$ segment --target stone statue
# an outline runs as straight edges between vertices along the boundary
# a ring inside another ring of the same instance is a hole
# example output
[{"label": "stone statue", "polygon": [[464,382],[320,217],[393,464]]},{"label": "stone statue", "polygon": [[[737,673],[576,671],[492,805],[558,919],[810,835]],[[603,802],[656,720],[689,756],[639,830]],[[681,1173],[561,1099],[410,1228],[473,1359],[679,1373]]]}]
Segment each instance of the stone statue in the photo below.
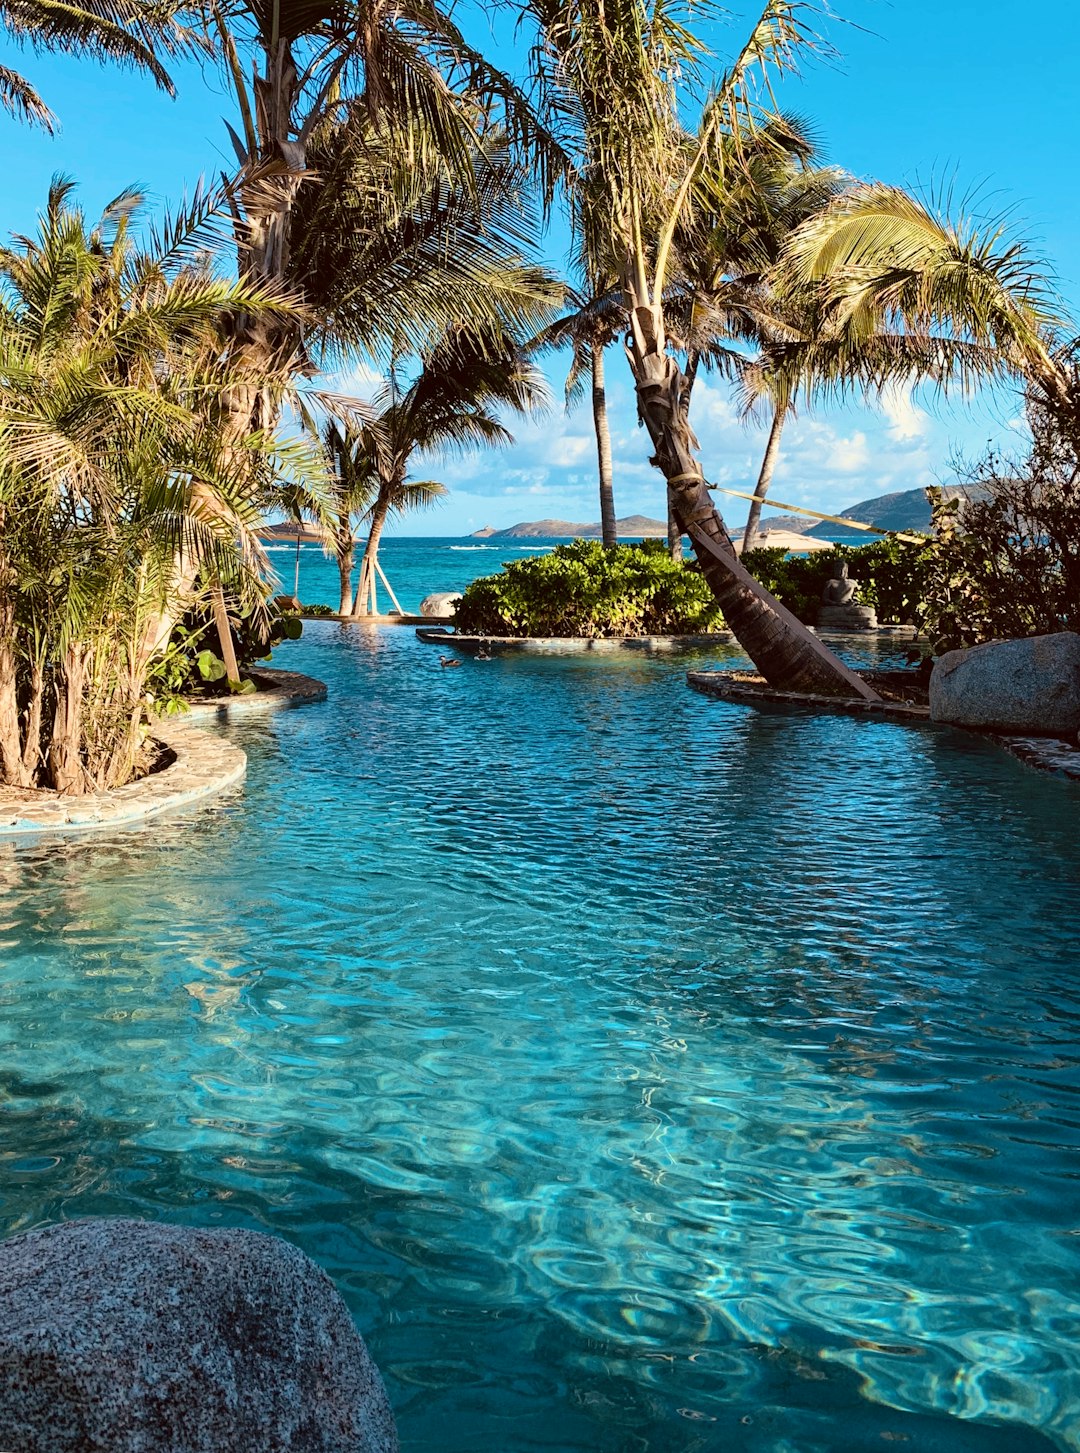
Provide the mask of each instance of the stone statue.
[{"label": "stone statue", "polygon": [[822,594],[822,604],[819,610],[818,628],[836,631],[863,631],[877,628],[876,614],[872,608],[856,603],[857,582],[849,578],[847,562],[840,562],[835,566],[833,576],[826,584]]},{"label": "stone statue", "polygon": [[823,603],[830,606],[843,607],[853,603],[857,590],[857,583],[849,578],[847,562],[840,562],[835,566],[832,578],[827,582],[822,595]]}]

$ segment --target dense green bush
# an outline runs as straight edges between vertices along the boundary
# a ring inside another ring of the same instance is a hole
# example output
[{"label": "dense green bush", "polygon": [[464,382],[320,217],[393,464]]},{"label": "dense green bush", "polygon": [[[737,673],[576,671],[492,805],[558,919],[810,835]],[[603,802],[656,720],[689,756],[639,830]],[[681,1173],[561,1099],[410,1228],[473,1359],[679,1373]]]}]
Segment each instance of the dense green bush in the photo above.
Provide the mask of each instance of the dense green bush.
[{"label": "dense green bush", "polygon": [[604,637],[691,633],[718,629],[723,625],[719,610],[697,566],[670,560],[661,540],[607,548],[599,542],[582,540],[556,547],[551,553],[506,563],[501,573],[476,580],[466,590],[457,608],[455,623],[460,632],[483,635]]},{"label": "dense green bush", "polygon": [[858,601],[874,607],[882,623],[918,624],[930,570],[934,541],[928,536],[924,542],[914,543],[886,537],[862,547],[839,546],[807,556],[788,556],[784,550],[763,548],[747,552],[743,563],[760,582],[801,620],[814,624],[825,585],[841,560],[848,564],[850,577],[859,583]]}]

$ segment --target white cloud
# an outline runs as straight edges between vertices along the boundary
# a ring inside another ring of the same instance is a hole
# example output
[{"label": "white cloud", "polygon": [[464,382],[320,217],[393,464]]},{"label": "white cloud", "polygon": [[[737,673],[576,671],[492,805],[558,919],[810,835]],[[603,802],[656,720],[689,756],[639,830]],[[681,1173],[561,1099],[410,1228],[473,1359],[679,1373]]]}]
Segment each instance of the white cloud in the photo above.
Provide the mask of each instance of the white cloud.
[{"label": "white cloud", "polygon": [[927,415],[913,403],[911,384],[889,384],[882,392],[880,399],[880,408],[889,422],[889,438],[899,442],[920,439],[926,434],[929,422]]},{"label": "white cloud", "polygon": [[865,470],[870,461],[870,454],[865,433],[859,431],[848,437],[839,437],[832,440],[827,458],[827,467],[841,473],[851,473]]}]

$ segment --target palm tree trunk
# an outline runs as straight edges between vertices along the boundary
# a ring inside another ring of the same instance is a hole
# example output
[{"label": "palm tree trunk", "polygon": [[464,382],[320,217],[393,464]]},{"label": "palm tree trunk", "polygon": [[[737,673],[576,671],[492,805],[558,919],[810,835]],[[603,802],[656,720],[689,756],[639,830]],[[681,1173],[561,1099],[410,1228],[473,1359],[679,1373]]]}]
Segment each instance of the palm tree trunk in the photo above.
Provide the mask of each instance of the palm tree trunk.
[{"label": "palm tree trunk", "polygon": [[666,489],[667,509],[667,539],[668,553],[671,560],[676,561],[682,561],[683,557],[682,530],[675,511],[671,488]]},{"label": "palm tree trunk", "polygon": [[334,538],[335,557],[338,565],[340,586],[339,615],[350,616],[353,611],[352,575],[355,558],[355,538],[345,522],[339,522]]},{"label": "palm tree trunk", "polygon": [[360,580],[353,612],[353,618],[370,614],[368,598],[375,575],[375,567],[380,539],[389,511],[389,494],[387,493],[377,500],[372,516],[367,540],[362,558]]},{"label": "palm tree trunk", "polygon": [[602,542],[606,546],[617,545],[617,528],[613,492],[611,444],[607,413],[603,351],[603,345],[595,341],[591,344],[592,408],[597,447]]},{"label": "palm tree trunk", "polygon": [[742,550],[743,555],[753,548],[763,504],[769,488],[779,454],[780,443],[787,410],[781,404],[775,408],[773,419],[754,494],[744,532]]},{"label": "palm tree trunk", "polygon": [[[674,561],[683,561],[682,529],[676,515],[670,486],[666,491],[667,511],[667,539],[669,558]],[[688,353],[681,399],[682,417],[688,422],[691,396],[700,365],[701,354],[699,350],[692,350]]]},{"label": "palm tree trunk", "polygon": [[668,480],[677,519],[694,544],[696,557],[729,627],[768,683],[777,688],[834,696],[878,700],[876,693],[829,651],[817,637],[764,589],[739,562],[725,524],[709,495],[696,455],[696,443],[684,411],[684,376],[666,350],[661,310],[627,288],[632,330],[628,354],[635,381],[640,412],[654,446],[654,461]]},{"label": "palm tree trunk", "polygon": [[11,786],[29,786],[33,780],[25,762],[24,745],[20,729],[20,715],[17,691],[17,662],[15,648],[15,608],[11,592],[0,582],[0,783]]}]

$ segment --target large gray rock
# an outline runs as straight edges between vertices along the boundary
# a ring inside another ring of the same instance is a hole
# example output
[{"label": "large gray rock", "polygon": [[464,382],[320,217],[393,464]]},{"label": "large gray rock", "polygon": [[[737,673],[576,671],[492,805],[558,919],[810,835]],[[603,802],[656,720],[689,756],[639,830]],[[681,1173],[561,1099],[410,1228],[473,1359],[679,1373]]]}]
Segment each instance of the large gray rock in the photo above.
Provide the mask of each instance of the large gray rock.
[{"label": "large gray rock", "polygon": [[447,620],[453,619],[457,605],[461,599],[461,593],[443,592],[428,594],[420,603],[420,612],[422,616],[434,619]]},{"label": "large gray rock", "polygon": [[393,1418],[379,1374],[333,1284],[313,1262],[286,1242],[250,1231],[188,1228],[123,1220],[79,1220],[0,1241],[0,1449],[31,1453],[393,1453],[398,1447]]},{"label": "large gray rock", "polygon": [[1066,632],[1025,639],[991,643],[942,655],[934,665],[929,688],[930,713],[933,720],[967,727],[1073,737],[1080,729],[1080,635]]}]

